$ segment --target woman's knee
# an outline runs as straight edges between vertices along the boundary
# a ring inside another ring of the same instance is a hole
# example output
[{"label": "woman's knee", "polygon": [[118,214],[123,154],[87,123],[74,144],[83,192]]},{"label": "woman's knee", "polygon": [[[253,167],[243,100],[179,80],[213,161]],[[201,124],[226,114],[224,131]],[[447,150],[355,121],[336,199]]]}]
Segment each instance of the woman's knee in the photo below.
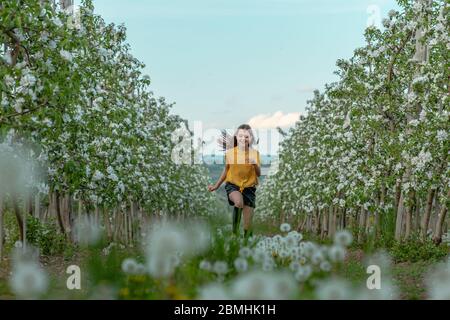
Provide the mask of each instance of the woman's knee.
[{"label": "woman's knee", "polygon": [[239,208],[243,208],[244,206],[243,200],[241,196],[240,199],[238,196],[237,198],[234,202],[233,200],[235,207]]},{"label": "woman's knee", "polygon": [[242,195],[238,192],[234,192],[230,194],[230,198],[232,202],[233,202],[235,207],[239,208],[243,208],[244,206],[243,199]]}]

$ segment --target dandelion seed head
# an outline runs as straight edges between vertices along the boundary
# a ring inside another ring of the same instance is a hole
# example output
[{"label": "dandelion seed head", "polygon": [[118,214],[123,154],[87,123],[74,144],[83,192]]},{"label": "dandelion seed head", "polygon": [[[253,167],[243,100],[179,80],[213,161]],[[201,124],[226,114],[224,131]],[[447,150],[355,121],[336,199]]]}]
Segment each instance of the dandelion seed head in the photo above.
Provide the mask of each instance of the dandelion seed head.
[{"label": "dandelion seed head", "polygon": [[244,258],[249,258],[251,255],[252,254],[252,250],[250,248],[246,247],[242,247],[239,251],[239,256],[240,256]]},{"label": "dandelion seed head", "polygon": [[206,285],[199,288],[198,299],[203,300],[229,300],[230,298],[229,293],[228,293],[226,288],[221,284],[217,283],[212,283]]},{"label": "dandelion seed head", "polygon": [[320,264],[320,269],[323,271],[327,272],[331,271],[332,266],[331,265],[328,261],[322,261]]},{"label": "dandelion seed head", "polygon": [[352,293],[352,289],[348,282],[341,279],[329,279],[319,282],[316,291],[317,298],[321,300],[343,300],[352,299],[353,295]]},{"label": "dandelion seed head", "polygon": [[25,263],[18,263],[15,267],[13,271],[12,275],[10,279],[10,283],[12,291],[20,298],[31,299],[35,299],[39,297],[45,293],[48,287],[48,276],[40,266],[36,263],[27,262]]},{"label": "dandelion seed head", "polygon": [[138,274],[138,264],[135,260],[131,258],[127,258],[122,261],[122,265],[121,266],[124,273],[132,275]]},{"label": "dandelion seed head", "polygon": [[248,267],[248,263],[246,259],[241,257],[238,257],[234,262],[234,264],[236,271],[241,272],[239,273],[247,271]]},{"label": "dandelion seed head", "polygon": [[210,271],[212,270],[212,266],[210,262],[206,260],[202,260],[199,265],[199,267],[201,270]]},{"label": "dandelion seed head", "polygon": [[290,224],[286,223],[284,223],[280,225],[280,231],[284,233],[286,233],[290,231],[291,229],[291,228]]},{"label": "dandelion seed head", "polygon": [[334,262],[340,262],[344,261],[346,252],[345,248],[339,245],[334,245],[330,247],[328,251],[328,255],[331,261]]},{"label": "dandelion seed head", "polygon": [[345,230],[341,230],[335,233],[334,242],[336,245],[340,245],[344,247],[348,247],[352,242],[353,238],[351,233],[349,231]]},{"label": "dandelion seed head", "polygon": [[227,273],[228,271],[228,264],[224,261],[216,261],[213,266],[213,272],[214,272],[219,275],[223,275]]}]

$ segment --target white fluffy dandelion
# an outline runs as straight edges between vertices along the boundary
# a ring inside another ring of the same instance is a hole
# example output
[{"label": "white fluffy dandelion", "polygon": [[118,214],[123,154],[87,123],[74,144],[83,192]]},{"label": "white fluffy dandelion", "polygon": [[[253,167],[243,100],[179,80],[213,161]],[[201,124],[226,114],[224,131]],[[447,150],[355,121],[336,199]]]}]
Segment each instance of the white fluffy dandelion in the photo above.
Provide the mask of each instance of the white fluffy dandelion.
[{"label": "white fluffy dandelion", "polygon": [[332,266],[331,265],[328,261],[322,261],[320,264],[320,269],[323,271],[327,272],[331,271]]},{"label": "white fluffy dandelion", "polygon": [[201,270],[210,271],[212,270],[212,266],[210,262],[206,260],[202,260],[199,265],[199,267]]},{"label": "white fluffy dandelion", "polygon": [[234,264],[236,271],[240,272],[241,273],[247,271],[248,267],[248,263],[246,259],[241,257],[240,257],[236,259],[235,258]]},{"label": "white fluffy dandelion", "polygon": [[228,293],[226,288],[221,284],[217,283],[211,283],[200,288],[199,291],[198,295],[198,299],[205,300],[229,300],[230,298],[229,293]]},{"label": "white fluffy dandelion", "polygon": [[426,281],[427,291],[429,299],[436,300],[450,300],[450,256],[446,263],[439,264],[430,271],[426,277]]},{"label": "white fluffy dandelion", "polygon": [[249,258],[251,255],[252,254],[252,250],[250,248],[246,247],[242,247],[239,251],[239,256],[240,256],[244,258]]},{"label": "white fluffy dandelion", "polygon": [[319,265],[325,258],[322,252],[320,251],[316,251],[312,254],[311,258],[311,262],[315,265]]},{"label": "white fluffy dandelion", "polygon": [[285,273],[280,273],[274,272],[270,273],[258,271],[253,271],[237,277],[231,284],[231,290],[233,299],[265,299],[263,300],[270,299],[270,300],[277,299],[291,299],[296,292],[295,283],[290,275]]},{"label": "white fluffy dandelion", "polygon": [[97,243],[101,238],[102,233],[101,229],[99,225],[93,218],[86,216],[81,216],[75,223],[75,237],[78,243],[85,245],[93,245]]},{"label": "white fluffy dandelion", "polygon": [[308,280],[312,273],[312,267],[309,265],[303,265],[298,268],[295,274],[295,279],[300,282],[304,282],[307,280]]},{"label": "white fluffy dandelion", "polygon": [[345,248],[339,245],[332,245],[328,250],[328,255],[331,261],[334,262],[340,262],[344,261],[346,252]]},{"label": "white fluffy dandelion", "polygon": [[289,269],[295,272],[296,271],[301,267],[301,265],[299,261],[292,261],[289,266]]},{"label": "white fluffy dandelion", "polygon": [[276,266],[275,262],[272,259],[266,258],[262,264],[262,270],[266,272],[268,272],[274,270]]},{"label": "white fluffy dandelion", "polygon": [[316,290],[316,294],[318,299],[323,300],[347,300],[353,298],[353,294],[352,289],[348,282],[340,279],[328,279],[328,280],[320,282]]},{"label": "white fluffy dandelion", "polygon": [[127,274],[134,275],[134,274],[138,274],[138,264],[135,259],[130,258],[124,259],[121,265],[122,271]]},{"label": "white fluffy dandelion", "polygon": [[213,272],[214,272],[219,275],[223,275],[227,273],[228,271],[228,264],[224,261],[216,261],[213,266]]},{"label": "white fluffy dandelion", "polygon": [[182,258],[191,256],[205,250],[209,245],[209,236],[208,231],[201,225],[193,224],[188,227],[184,227],[171,223],[163,223],[154,227],[149,234],[147,238],[146,257],[148,271],[155,277],[165,277],[170,275],[179,264]]},{"label": "white fluffy dandelion", "polygon": [[336,245],[340,245],[344,247],[345,247],[349,246],[352,242],[353,238],[351,233],[349,231],[345,230],[341,230],[335,233],[334,242]]},{"label": "white fluffy dandelion", "polygon": [[267,255],[264,249],[260,248],[258,248],[254,250],[252,257],[254,261],[258,263],[263,262]]},{"label": "white fluffy dandelion", "polygon": [[38,298],[45,293],[48,287],[48,277],[44,270],[36,263],[28,262],[18,263],[15,267],[13,271],[12,275],[10,279],[10,283],[12,291],[20,298],[30,299],[34,299]]},{"label": "white fluffy dandelion", "polygon": [[286,223],[284,223],[280,225],[280,231],[284,233],[286,233],[290,231],[291,229],[291,228],[290,224]]}]

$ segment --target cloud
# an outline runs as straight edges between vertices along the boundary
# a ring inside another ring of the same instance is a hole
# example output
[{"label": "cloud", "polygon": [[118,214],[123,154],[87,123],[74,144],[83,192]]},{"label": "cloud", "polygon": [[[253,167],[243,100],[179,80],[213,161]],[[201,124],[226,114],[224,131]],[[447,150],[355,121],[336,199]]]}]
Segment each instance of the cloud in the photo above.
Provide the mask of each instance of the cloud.
[{"label": "cloud", "polygon": [[298,121],[300,116],[300,112],[296,112],[284,114],[282,111],[278,111],[273,114],[263,114],[257,115],[251,118],[248,123],[252,128],[259,129],[263,128],[267,129],[279,127],[284,128],[289,127],[293,125]]}]

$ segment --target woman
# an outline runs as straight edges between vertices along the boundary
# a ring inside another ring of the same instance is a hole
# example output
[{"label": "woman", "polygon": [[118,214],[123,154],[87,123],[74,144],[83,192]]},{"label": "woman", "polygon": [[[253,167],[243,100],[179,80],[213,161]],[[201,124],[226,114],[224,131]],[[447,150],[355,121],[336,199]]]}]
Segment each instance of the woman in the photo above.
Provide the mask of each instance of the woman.
[{"label": "woman", "polygon": [[225,167],[221,175],[215,185],[208,186],[209,191],[214,191],[218,189],[225,180],[226,183],[225,188],[230,206],[234,206],[233,217],[233,232],[238,235],[241,214],[243,211],[244,221],[244,237],[248,238],[251,234],[252,214],[255,207],[256,195],[255,195],[258,178],[261,174],[260,163],[260,155],[258,151],[252,148],[254,141],[254,136],[251,127],[246,124],[240,125],[231,139],[231,143],[227,143],[228,138],[224,134],[223,143],[224,149],[226,150],[225,157]]}]

